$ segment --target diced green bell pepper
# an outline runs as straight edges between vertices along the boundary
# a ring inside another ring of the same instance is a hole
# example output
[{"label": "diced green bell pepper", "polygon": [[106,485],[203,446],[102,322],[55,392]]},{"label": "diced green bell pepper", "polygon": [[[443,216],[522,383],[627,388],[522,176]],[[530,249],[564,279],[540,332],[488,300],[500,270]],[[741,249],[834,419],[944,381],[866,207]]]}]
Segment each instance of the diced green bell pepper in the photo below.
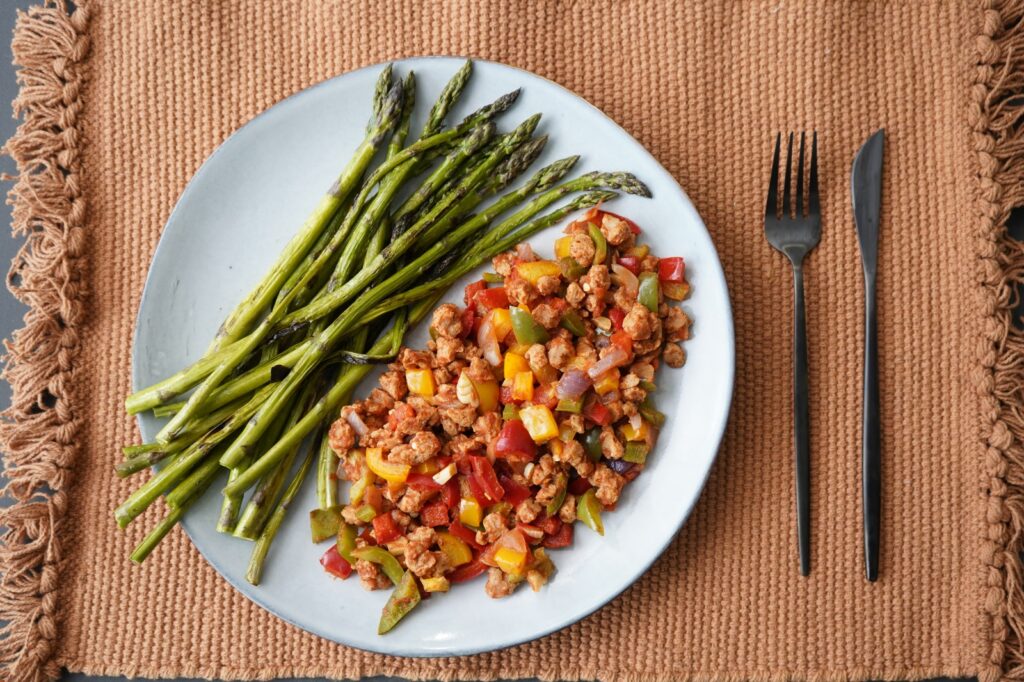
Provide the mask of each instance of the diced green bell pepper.
[{"label": "diced green bell pepper", "polygon": [[312,539],[313,543],[319,543],[337,534],[341,523],[341,508],[337,506],[324,509],[314,509],[309,512],[310,523]]},{"label": "diced green bell pepper", "polygon": [[369,546],[355,549],[350,554],[357,560],[362,559],[379,565],[384,573],[391,579],[394,584],[398,585],[404,575],[400,564],[397,559],[384,548],[377,546]]},{"label": "diced green bell pepper", "polygon": [[370,523],[377,516],[377,512],[372,506],[365,504],[357,508],[355,512],[356,517],[361,521],[365,523]]},{"label": "diced green bell pepper", "polygon": [[531,314],[517,307],[510,307],[512,329],[518,343],[523,344],[528,344],[545,343],[550,337],[546,330],[535,320]]},{"label": "diced green bell pepper", "polygon": [[607,259],[608,251],[607,241],[597,225],[593,223],[588,223],[587,228],[590,236],[595,245],[595,254],[593,264],[604,264]]},{"label": "diced green bell pepper", "polygon": [[512,505],[506,501],[501,501],[487,508],[487,514],[496,513],[504,515],[510,514],[513,510]]},{"label": "diced green bell pepper", "polygon": [[356,560],[352,553],[356,548],[356,540],[357,532],[356,527],[345,522],[341,522],[337,538],[336,547],[339,554],[350,564],[354,564]]},{"label": "diced green bell pepper", "polygon": [[503,420],[507,421],[515,419],[519,419],[519,412],[518,407],[514,404],[510,403],[503,406],[502,416]]},{"label": "diced green bell pepper", "polygon": [[640,275],[640,280],[638,297],[638,301],[654,313],[658,313],[660,294],[660,287],[657,274],[652,272],[645,272]]},{"label": "diced green bell pepper", "polygon": [[596,532],[600,535],[604,535],[603,523],[601,519],[601,512],[602,506],[597,499],[593,488],[586,491],[579,499],[577,503],[577,518],[587,526]]},{"label": "diced green bell pepper", "polygon": [[382,635],[393,629],[398,623],[403,618],[416,606],[420,603],[421,597],[416,579],[410,571],[406,571],[400,578],[395,589],[383,609],[378,628],[378,634]]},{"label": "diced green bell pepper", "polygon": [[560,399],[556,406],[556,411],[578,414],[582,412],[583,398],[581,397],[574,399]]},{"label": "diced green bell pepper", "polygon": [[600,435],[601,431],[599,427],[595,427],[586,432],[583,439],[584,449],[592,460],[597,461],[602,457],[602,447],[600,439]]},{"label": "diced green bell pepper", "polygon": [[572,257],[563,257],[558,260],[558,264],[562,275],[569,281],[575,281],[581,278],[587,272],[586,268]]},{"label": "diced green bell pepper", "polygon": [[646,391],[651,392],[657,390],[656,384],[651,381],[641,380],[639,385]]},{"label": "diced green bell pepper", "polygon": [[482,276],[483,280],[488,283],[493,284],[504,283],[504,277],[500,274],[489,272],[485,272]]},{"label": "diced green bell pepper", "polygon": [[556,476],[556,493],[552,501],[547,504],[546,511],[549,516],[556,516],[564,501],[567,493],[568,481],[568,475],[564,472],[559,472]]},{"label": "diced green bell pepper", "polygon": [[579,313],[572,309],[568,309],[562,314],[560,322],[561,327],[569,331],[578,338],[586,335],[586,327],[582,318]]},{"label": "diced green bell pepper", "polygon": [[649,451],[647,444],[642,442],[630,442],[626,444],[623,460],[636,464],[644,464]]},{"label": "diced green bell pepper", "polygon": [[660,428],[665,423],[666,417],[663,413],[657,410],[650,395],[648,395],[641,403],[639,407],[639,411],[642,417],[649,422]]}]

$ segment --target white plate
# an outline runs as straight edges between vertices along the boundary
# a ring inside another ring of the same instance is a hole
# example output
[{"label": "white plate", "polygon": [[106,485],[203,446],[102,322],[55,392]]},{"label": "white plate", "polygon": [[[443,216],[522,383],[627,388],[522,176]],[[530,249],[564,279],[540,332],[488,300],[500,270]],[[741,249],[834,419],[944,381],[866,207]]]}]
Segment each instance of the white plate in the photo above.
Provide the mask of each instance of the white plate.
[{"label": "white plate", "polygon": [[[317,562],[326,545],[311,545],[306,511],[315,505],[314,486],[307,482],[271,549],[261,587],[253,587],[243,579],[252,544],[216,533],[219,481],[188,514],[183,524],[196,546],[215,569],[246,596],[283,619],[323,637],[373,652],[410,656],[462,655],[488,651],[531,640],[572,624],[607,603],[637,579],[666,548],[695,504],[714,460],[729,412],[734,370],[733,326],[726,283],[712,241],[693,205],[668,172],[632,137],[590,104],[550,81],[505,65],[478,61],[463,100],[449,120],[456,120],[500,94],[521,87],[519,102],[498,121],[504,131],[535,111],[544,114],[539,130],[552,138],[536,167],[570,154],[582,154],[576,173],[597,169],[631,171],[651,187],[653,200],[623,195],[608,207],[637,221],[655,254],[684,256],[693,294],[684,306],[695,321],[683,370],[661,369],[657,405],[669,415],[646,472],[627,488],[616,512],[606,514],[604,538],[579,525],[573,547],[552,553],[558,570],[550,584],[537,594],[525,588],[500,601],[486,597],[482,578],[427,601],[384,638],[376,634],[377,620],[389,593],[364,591],[355,578],[340,582],[327,577]],[[379,65],[336,77],[280,102],[238,130],[198,170],[169,218],[152,263],[138,315],[133,358],[133,383],[139,389],[197,360],[230,308],[259,280],[362,138]],[[417,123],[462,59],[433,57],[409,59],[395,64],[398,75],[414,68],[418,84]],[[560,228],[552,228],[530,241],[541,254],[549,254]],[[145,440],[154,438],[160,421],[145,415],[138,420]],[[416,347],[426,342],[424,324],[406,339]],[[461,302],[463,282],[450,289],[445,300]]]}]

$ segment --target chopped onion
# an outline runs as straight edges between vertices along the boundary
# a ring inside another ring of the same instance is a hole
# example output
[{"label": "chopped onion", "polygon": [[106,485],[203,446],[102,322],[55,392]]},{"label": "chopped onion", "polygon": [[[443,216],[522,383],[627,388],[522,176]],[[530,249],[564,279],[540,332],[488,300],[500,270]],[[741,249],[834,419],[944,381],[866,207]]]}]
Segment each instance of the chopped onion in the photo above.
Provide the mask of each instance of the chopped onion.
[{"label": "chopped onion", "polygon": [[477,407],[480,403],[475,388],[467,373],[464,369],[460,374],[456,386],[456,395],[458,399],[462,404]]},{"label": "chopped onion", "polygon": [[629,422],[633,429],[639,431],[641,427],[642,423],[642,418],[640,414],[636,413],[629,418]]},{"label": "chopped onion", "polygon": [[623,365],[627,363],[629,359],[627,352],[622,348],[615,345],[610,345],[608,351],[605,356],[588,369],[588,373],[591,378],[595,379],[609,370]]},{"label": "chopped onion", "polygon": [[583,395],[593,382],[587,374],[580,370],[575,368],[570,370],[563,374],[556,386],[556,394],[559,399],[575,399]]},{"label": "chopped onion", "polygon": [[453,461],[439,471],[432,477],[436,484],[443,485],[453,478],[457,472],[457,467]]},{"label": "chopped onion", "polygon": [[624,474],[633,468],[634,464],[621,459],[613,459],[608,461],[608,467],[620,475]]},{"label": "chopped onion", "polygon": [[537,258],[529,243],[524,242],[517,244],[516,249],[517,258],[525,262],[537,261]]},{"label": "chopped onion", "polygon": [[365,436],[369,432],[369,428],[354,409],[346,410],[346,420],[359,437]]},{"label": "chopped onion", "polygon": [[639,281],[636,275],[624,266],[618,263],[612,263],[611,268],[612,272],[616,275],[622,286],[631,297],[636,297],[639,290]]},{"label": "chopped onion", "polygon": [[497,366],[501,364],[502,360],[500,348],[491,316],[485,316],[479,326],[477,336],[477,342],[481,349],[484,358],[493,366]]}]

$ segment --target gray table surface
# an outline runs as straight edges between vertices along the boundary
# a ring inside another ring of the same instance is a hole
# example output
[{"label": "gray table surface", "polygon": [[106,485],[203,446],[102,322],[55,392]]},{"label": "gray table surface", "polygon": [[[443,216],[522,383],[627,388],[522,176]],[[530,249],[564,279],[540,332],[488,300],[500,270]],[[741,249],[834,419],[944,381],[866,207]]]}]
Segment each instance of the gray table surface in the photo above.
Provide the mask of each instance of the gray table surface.
[{"label": "gray table surface", "polygon": [[[41,0],[3,0],[0,4],[0,63],[10,64],[11,60],[10,39],[18,9],[23,9],[37,3]],[[0,295],[0,338],[7,338],[19,327],[25,310],[24,306],[4,290]],[[10,102],[15,97],[17,90],[14,68],[0,68],[0,103]],[[0,229],[0,265],[5,269],[8,262],[12,260],[20,244],[20,240],[13,238],[9,230]],[[0,140],[7,140],[13,133],[18,123],[13,118],[0,115]],[[66,674],[63,679],[76,682],[102,682],[123,678],[99,678],[76,674]],[[0,409],[7,408],[10,400],[10,389],[6,383],[0,381]],[[0,156],[0,171],[14,173],[14,167],[10,158]],[[4,203],[0,223],[10,225],[10,207]],[[397,682],[396,678],[379,677],[367,678],[369,682]],[[7,192],[8,187],[4,186],[1,191]],[[947,682],[944,678],[935,682]],[[0,499],[1,506],[5,501]]]}]

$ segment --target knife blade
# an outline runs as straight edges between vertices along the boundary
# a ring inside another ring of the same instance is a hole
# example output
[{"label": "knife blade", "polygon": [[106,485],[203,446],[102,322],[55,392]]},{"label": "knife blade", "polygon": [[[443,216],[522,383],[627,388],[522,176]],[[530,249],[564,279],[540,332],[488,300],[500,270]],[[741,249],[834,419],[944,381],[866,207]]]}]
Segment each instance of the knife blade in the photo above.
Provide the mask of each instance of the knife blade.
[{"label": "knife blade", "polygon": [[884,142],[884,129],[880,129],[865,142],[854,158],[851,181],[851,194],[865,280],[865,337],[862,416],[862,493],[865,566],[867,581],[877,581],[879,566],[881,515],[881,454],[876,301],[876,288]]}]

